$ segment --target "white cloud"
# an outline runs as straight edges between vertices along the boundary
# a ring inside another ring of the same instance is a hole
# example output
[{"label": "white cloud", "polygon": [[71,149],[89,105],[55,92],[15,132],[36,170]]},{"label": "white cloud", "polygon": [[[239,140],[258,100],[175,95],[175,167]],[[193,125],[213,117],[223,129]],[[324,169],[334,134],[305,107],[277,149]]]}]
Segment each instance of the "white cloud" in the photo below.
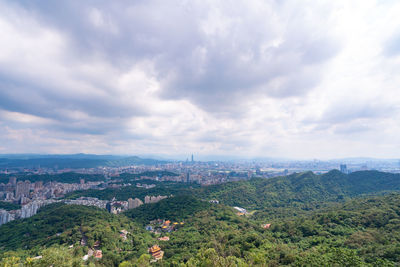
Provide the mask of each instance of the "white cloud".
[{"label": "white cloud", "polygon": [[[0,140],[2,152],[33,152],[66,153],[80,152],[138,154],[182,154],[195,152],[204,154],[314,158],[361,156],[398,157],[399,145],[400,96],[398,92],[400,56],[395,53],[400,29],[400,3],[373,1],[263,1],[254,0],[231,3],[224,1],[180,1],[172,2],[150,1],[135,3],[64,1],[22,2],[0,1]],[[63,13],[49,12],[54,6]]]}]

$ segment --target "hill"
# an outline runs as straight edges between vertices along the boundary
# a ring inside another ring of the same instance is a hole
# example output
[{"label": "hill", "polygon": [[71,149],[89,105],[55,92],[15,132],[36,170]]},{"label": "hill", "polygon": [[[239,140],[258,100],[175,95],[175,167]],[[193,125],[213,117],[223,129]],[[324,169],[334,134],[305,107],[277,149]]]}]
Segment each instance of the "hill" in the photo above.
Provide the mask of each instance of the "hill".
[{"label": "hill", "polygon": [[[118,200],[122,200],[126,201],[130,198],[138,198],[144,201],[145,196],[156,196],[160,195],[164,196],[177,195],[188,195],[193,193],[193,188],[199,188],[199,186],[194,184],[181,183],[173,182],[161,182],[151,181],[150,183],[156,184],[156,187],[151,188],[147,189],[142,187],[138,187],[135,185],[131,186],[127,186],[119,188],[109,188],[102,190],[91,189],[89,190],[76,191],[69,193],[64,197],[72,199],[78,198],[82,196],[90,197],[94,197],[105,200],[109,200],[114,197]],[[141,181],[136,181],[139,183],[149,183],[148,179]]]},{"label": "hill", "polygon": [[255,178],[250,180],[216,185],[202,188],[197,191],[197,195],[202,198],[208,199],[215,198],[225,204],[235,206],[240,206],[259,209],[271,207],[302,206],[331,201],[341,201],[364,194],[374,194],[389,191],[400,190],[400,174],[394,174],[375,171],[365,171],[355,172],[347,175],[342,173],[337,170],[333,170],[325,174],[317,175],[311,172],[298,173],[283,177],[279,177],[268,179]]},{"label": "hill", "polygon": [[149,221],[157,219],[174,220],[174,221],[186,219],[194,214],[199,211],[208,209],[211,205],[207,202],[201,201],[192,196],[183,195],[165,199],[160,201],[156,203],[149,204],[145,204],[137,208],[129,210],[123,214],[131,218],[137,222],[144,224],[148,223]]},{"label": "hill", "polygon": [[[77,266],[94,264],[98,266],[149,266],[150,257],[147,252],[147,248],[156,242],[165,253],[163,261],[154,266],[303,266],[396,266],[400,259],[400,194],[388,194],[390,195],[360,198],[313,211],[305,216],[287,216],[283,218],[255,217],[238,216],[233,208],[218,204],[212,204],[198,200],[192,196],[181,196],[142,206],[120,215],[113,215],[96,208],[58,204],[48,206],[33,217],[8,223],[0,227],[0,266],[6,262],[24,262],[27,267],[31,261],[27,256],[44,255],[34,266]],[[145,232],[136,226],[134,220],[144,224],[155,218],[184,219],[184,225],[176,231],[161,234],[169,237],[170,241],[158,241],[156,234]],[[83,262],[82,257],[95,242],[100,240],[100,248],[103,252],[103,259]],[[119,235],[120,229],[126,229],[130,233],[126,242]],[[86,239],[87,245],[80,245],[81,239]],[[269,229],[261,226],[266,223],[270,223]],[[71,244],[75,246],[71,249],[67,248]]]},{"label": "hill", "polygon": [[[52,247],[59,245],[65,246],[74,245],[76,254],[83,256],[84,252],[93,247],[96,241],[100,242],[99,248],[103,250],[104,262],[119,262],[127,258],[138,257],[143,254],[147,253],[147,249],[152,240],[149,234],[143,230],[130,220],[124,216],[117,216],[109,213],[105,210],[92,207],[73,205],[67,205],[58,203],[44,207],[34,216],[27,219],[13,221],[3,225],[0,228],[0,251],[6,252],[6,251],[22,249],[31,251],[31,253],[37,253],[45,248]],[[121,239],[119,231],[123,229],[129,232],[126,240]]]}]

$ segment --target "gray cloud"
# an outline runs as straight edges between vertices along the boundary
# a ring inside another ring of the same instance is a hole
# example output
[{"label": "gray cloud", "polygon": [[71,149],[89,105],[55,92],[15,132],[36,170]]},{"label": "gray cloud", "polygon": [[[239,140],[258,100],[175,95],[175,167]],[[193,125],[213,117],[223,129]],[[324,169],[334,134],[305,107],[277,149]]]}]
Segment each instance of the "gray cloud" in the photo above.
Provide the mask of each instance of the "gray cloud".
[{"label": "gray cloud", "polygon": [[[299,4],[295,4],[296,9],[289,9],[286,4],[271,1],[261,5],[261,10],[240,2],[233,5],[227,2],[211,5],[202,1],[166,3],[162,1],[124,1],[120,2],[98,1],[64,1],[60,2],[48,1],[19,1],[24,7],[34,11],[37,18],[50,26],[67,33],[73,45],[72,49],[79,57],[88,58],[99,56],[113,63],[114,67],[124,70],[140,61],[149,60],[154,64],[157,77],[162,86],[160,96],[167,99],[188,99],[208,112],[232,112],[232,105],[237,110],[237,104],[249,97],[259,94],[267,96],[282,98],[302,95],[312,89],[320,80],[320,65],[334,56],[339,49],[338,42],[320,25],[307,22],[303,19],[311,15]],[[307,20],[320,19],[322,15],[316,13]]]},{"label": "gray cloud", "polygon": [[377,102],[373,103],[363,102],[357,102],[357,100],[353,100],[345,103],[337,103],[336,105],[332,105],[329,109],[327,109],[320,120],[324,122],[333,124],[340,123],[345,123],[350,122],[354,120],[361,119],[390,118],[392,115],[397,113],[397,107]]},{"label": "gray cloud", "polygon": [[146,107],[137,103],[125,104],[121,103],[119,96],[110,94],[102,96],[90,95],[84,96],[71,94],[67,92],[68,88],[66,88],[62,85],[58,88],[51,87],[44,85],[32,83],[30,81],[16,80],[11,80],[6,77],[0,75],[0,86],[3,90],[0,90],[0,108],[12,111],[25,113],[47,118],[51,118],[67,122],[71,121],[68,111],[81,111],[90,116],[102,118],[110,118],[114,117],[125,118],[133,116],[142,116],[146,115]]},{"label": "gray cloud", "polygon": [[[383,76],[380,64],[370,66],[366,63],[377,59],[371,53],[381,46],[381,31],[385,25],[376,26],[373,37],[363,35],[368,24],[363,21],[372,10],[353,12],[353,6],[344,3],[289,1],[186,1],[108,1],[104,0],[38,1],[23,0],[13,1],[0,0],[0,46],[0,141],[2,150],[14,149],[21,151],[32,143],[30,150],[72,152],[90,151],[96,153],[123,152],[164,153],[181,154],[195,150],[210,154],[245,153],[260,155],[267,150],[271,153],[299,153],[304,150],[318,152],[328,135],[352,136],[374,130],[373,122],[398,118],[395,89],[396,80],[387,73]],[[385,60],[398,55],[399,39],[395,36],[383,44]],[[375,102],[377,88],[385,88],[385,94]],[[397,62],[388,62],[387,69],[398,70]],[[313,139],[318,139],[314,149],[308,149]],[[364,87],[356,92],[342,88],[354,88]],[[347,25],[354,25],[349,33]]]}]

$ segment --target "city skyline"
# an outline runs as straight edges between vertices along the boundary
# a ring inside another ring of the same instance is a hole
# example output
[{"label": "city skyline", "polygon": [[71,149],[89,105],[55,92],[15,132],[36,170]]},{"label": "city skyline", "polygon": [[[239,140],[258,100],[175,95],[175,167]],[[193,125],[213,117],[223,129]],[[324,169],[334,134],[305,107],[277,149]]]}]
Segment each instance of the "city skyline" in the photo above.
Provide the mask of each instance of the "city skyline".
[{"label": "city skyline", "polygon": [[317,3],[300,1],[240,1],[235,3],[198,1],[172,1],[167,4],[161,1],[131,2],[85,1],[0,1],[0,84],[0,154],[18,153],[66,154],[79,153],[125,155],[159,155],[165,158],[190,157],[201,160],[201,156],[242,158],[337,159],[351,157],[400,158],[400,125],[400,96],[398,92],[400,59],[400,3],[395,1],[322,1]]}]

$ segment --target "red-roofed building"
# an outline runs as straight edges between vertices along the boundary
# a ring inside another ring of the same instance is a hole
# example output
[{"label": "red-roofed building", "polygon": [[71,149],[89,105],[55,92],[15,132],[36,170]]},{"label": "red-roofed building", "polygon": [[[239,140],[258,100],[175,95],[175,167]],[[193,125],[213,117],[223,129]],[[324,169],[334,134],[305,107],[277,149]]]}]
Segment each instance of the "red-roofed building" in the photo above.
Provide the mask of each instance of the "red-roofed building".
[{"label": "red-roofed building", "polygon": [[271,224],[265,224],[261,226],[265,229],[269,229],[271,226]]},{"label": "red-roofed building", "polygon": [[101,259],[102,257],[102,250],[96,250],[95,253],[94,257],[97,259]]},{"label": "red-roofed building", "polygon": [[168,241],[171,239],[167,236],[162,237],[158,238],[158,240],[163,241]]}]

